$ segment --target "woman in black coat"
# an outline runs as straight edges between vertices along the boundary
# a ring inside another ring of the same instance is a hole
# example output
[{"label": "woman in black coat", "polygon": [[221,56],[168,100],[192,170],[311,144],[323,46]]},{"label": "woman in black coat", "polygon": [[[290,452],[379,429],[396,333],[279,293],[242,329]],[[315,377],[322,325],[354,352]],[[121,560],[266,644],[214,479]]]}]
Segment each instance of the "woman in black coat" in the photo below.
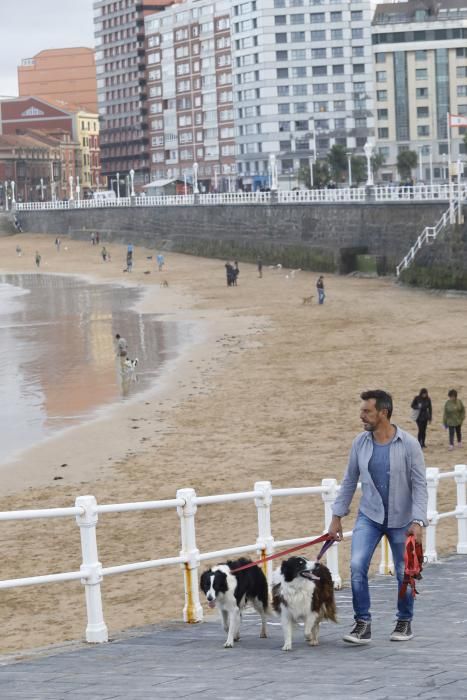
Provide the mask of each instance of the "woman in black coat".
[{"label": "woman in black coat", "polygon": [[418,411],[418,415],[416,421],[418,428],[418,440],[422,448],[425,448],[426,433],[427,425],[432,419],[432,404],[426,388],[422,388],[419,393],[414,399],[411,405],[412,410]]}]

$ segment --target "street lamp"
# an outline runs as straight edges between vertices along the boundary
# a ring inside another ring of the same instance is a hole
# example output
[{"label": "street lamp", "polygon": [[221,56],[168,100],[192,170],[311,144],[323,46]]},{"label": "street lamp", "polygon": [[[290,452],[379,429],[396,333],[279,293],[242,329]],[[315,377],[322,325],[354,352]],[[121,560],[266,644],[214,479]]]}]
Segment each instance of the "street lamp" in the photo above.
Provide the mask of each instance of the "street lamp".
[{"label": "street lamp", "polygon": [[5,181],[4,184],[4,195],[5,211],[8,211],[9,207],[8,206],[8,181]]},{"label": "street lamp", "polygon": [[310,181],[310,188],[313,188],[314,186],[314,177],[313,173],[314,161],[313,157],[309,157],[309,161]]},{"label": "street lamp", "polygon": [[134,169],[132,169],[129,171],[130,179],[130,183],[131,189],[130,196],[133,197],[135,196],[134,183],[134,177],[135,173]]},{"label": "street lamp", "polygon": [[442,155],[443,165],[443,179],[448,180],[447,165],[447,156],[444,152]]},{"label": "street lamp", "polygon": [[348,168],[348,185],[350,189],[352,186],[352,153],[347,151],[346,156],[347,154]]},{"label": "street lamp", "polygon": [[120,199],[120,174],[118,171],[116,174],[117,192],[117,199]]},{"label": "street lamp", "polygon": [[10,182],[11,190],[11,199],[12,209],[15,204],[16,206],[15,191],[15,182],[13,181]]},{"label": "street lamp", "polygon": [[429,149],[429,159],[430,179],[430,183],[431,189],[433,186],[433,154],[432,147],[430,144]]},{"label": "street lamp", "polygon": [[374,182],[373,181],[373,174],[371,164],[371,159],[374,146],[372,142],[367,141],[363,148],[367,162],[367,181],[366,186],[373,186]]},{"label": "street lamp", "polygon": [[198,163],[194,161],[193,166],[193,193],[195,194],[199,194],[198,183]]},{"label": "street lamp", "polygon": [[271,191],[277,191],[278,187],[277,169],[277,165],[276,158],[274,154],[270,154],[269,159],[270,180],[271,182]]},{"label": "street lamp", "polygon": [[41,197],[41,201],[44,201],[44,184],[42,176],[40,179],[40,185]]},{"label": "street lamp", "polygon": [[69,178],[69,182],[70,194],[69,198],[70,200],[74,200],[73,180],[73,176],[70,175]]},{"label": "street lamp", "polygon": [[422,183],[423,179],[423,158],[422,160],[423,152],[423,146],[419,146],[418,148],[419,154],[419,179]]},{"label": "street lamp", "polygon": [[80,185],[79,176],[77,176],[76,179],[76,196],[78,203],[80,200]]}]

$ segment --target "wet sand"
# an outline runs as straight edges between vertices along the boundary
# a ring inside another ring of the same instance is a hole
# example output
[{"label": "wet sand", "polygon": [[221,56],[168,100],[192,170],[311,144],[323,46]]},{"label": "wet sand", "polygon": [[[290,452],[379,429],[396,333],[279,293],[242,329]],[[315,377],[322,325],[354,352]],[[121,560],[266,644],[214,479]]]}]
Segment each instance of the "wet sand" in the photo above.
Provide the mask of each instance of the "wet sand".
[{"label": "wet sand", "polygon": [[[238,288],[227,288],[223,262],[167,253],[164,273],[155,270],[155,251],[136,250],[133,274],[122,274],[125,246],[109,245],[113,262],[103,264],[96,246],[62,238],[62,251],[56,253],[52,237],[24,235],[0,239],[0,272],[32,272],[36,248],[42,253],[42,272],[84,275],[93,280],[141,285],[147,291],[138,308],[145,313],[161,313],[198,324],[198,342],[170,368],[154,392],[25,453],[17,464],[1,466],[2,490],[0,510],[72,505],[76,496],[90,492],[102,503],[172,498],[178,488],[192,486],[202,495],[251,489],[256,480],[270,479],[275,487],[314,485],[327,477],[342,478],[352,437],[360,430],[358,415],[359,394],[363,389],[380,386],[392,392],[395,403],[394,421],[413,432],[409,404],[422,385],[428,387],[434,406],[434,423],[428,428],[426,464],[447,470],[467,460],[466,448],[449,454],[446,434],[440,422],[448,388],[455,387],[463,400],[467,398],[464,368],[467,358],[466,297],[403,289],[390,280],[355,279],[326,275],[326,305],[302,304],[303,297],[313,294],[317,274],[300,272],[292,279],[286,270],[272,271],[266,267],[261,281],[254,266],[241,264]],[[84,593],[80,584],[66,583],[2,591],[0,601],[4,627],[0,651],[18,650],[84,636],[85,621]],[[80,553],[78,528],[72,520],[1,523],[2,579],[79,569]],[[182,572],[176,568],[107,577],[103,583],[104,615],[110,631],[180,617],[183,604]],[[101,516],[98,531],[99,557],[104,566],[169,556],[179,551],[179,525],[175,512]],[[256,515],[254,505],[239,503],[229,507],[200,507],[197,516],[198,547],[203,551],[253,542],[256,537]],[[319,533],[323,523],[323,507],[319,497],[275,500],[272,513],[273,535],[278,539]],[[443,520],[439,528],[439,551],[454,550],[457,523]],[[442,481],[440,511],[453,508],[455,485]],[[347,578],[348,544],[342,546],[342,575]],[[21,258],[14,252],[18,242],[24,251]]]}]

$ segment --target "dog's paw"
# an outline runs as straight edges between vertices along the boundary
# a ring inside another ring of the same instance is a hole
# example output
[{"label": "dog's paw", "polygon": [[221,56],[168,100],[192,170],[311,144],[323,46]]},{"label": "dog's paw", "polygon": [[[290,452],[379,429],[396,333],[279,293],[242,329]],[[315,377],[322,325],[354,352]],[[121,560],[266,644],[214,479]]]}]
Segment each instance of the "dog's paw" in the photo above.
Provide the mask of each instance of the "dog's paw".
[{"label": "dog's paw", "polygon": [[291,651],[292,649],[292,645],[290,644],[284,644],[282,648],[282,651]]},{"label": "dog's paw", "polygon": [[260,638],[267,638],[267,633],[263,631],[261,631],[260,636]]},{"label": "dog's paw", "polygon": [[319,640],[312,638],[311,637],[308,641],[308,645],[311,646],[318,646],[319,644]]},{"label": "dog's paw", "polygon": [[233,648],[233,643],[229,641],[226,641],[224,644],[224,648]]},{"label": "dog's paw", "polygon": [[234,637],[234,642],[238,642],[240,639],[240,635],[236,635],[238,636]]}]

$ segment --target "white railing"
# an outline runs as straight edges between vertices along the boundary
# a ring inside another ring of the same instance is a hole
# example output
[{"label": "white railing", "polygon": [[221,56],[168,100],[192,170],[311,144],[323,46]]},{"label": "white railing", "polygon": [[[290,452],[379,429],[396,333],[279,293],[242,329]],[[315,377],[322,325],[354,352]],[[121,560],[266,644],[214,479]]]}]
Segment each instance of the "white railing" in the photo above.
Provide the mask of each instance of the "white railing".
[{"label": "white railing", "polygon": [[456,198],[465,199],[467,195],[467,185],[451,185],[386,186],[300,190],[279,190],[275,192],[236,192],[178,195],[121,197],[113,199],[85,199],[77,200],[16,203],[17,212],[27,211],[99,208],[158,206],[182,206],[198,204],[211,206],[233,204],[268,204],[275,201],[279,203],[331,203],[340,202],[359,203],[367,201],[372,202],[450,201]]},{"label": "white railing", "polygon": [[426,226],[422,232],[418,237],[416,241],[407,254],[396,267],[396,276],[399,277],[401,272],[409,267],[413,262],[419,250],[426,244],[430,244],[434,242],[441,231],[455,222],[462,212],[462,203],[460,200],[450,201],[449,208],[443,214],[437,223],[434,227]]},{"label": "white railing", "polygon": [[[0,512],[0,522],[7,521],[75,517],[80,530],[82,563],[79,571],[55,573],[0,581],[0,589],[67,581],[80,580],[84,584],[87,614],[86,641],[95,643],[108,641],[108,634],[103,615],[101,584],[103,577],[128,572],[177,565],[184,565],[185,601],[182,618],[186,622],[199,622],[204,618],[199,596],[199,569],[202,561],[217,560],[255,551],[259,557],[268,556],[278,550],[307,542],[313,535],[283,540],[274,540],[271,524],[271,505],[273,499],[285,497],[320,495],[324,505],[323,533],[327,531],[332,517],[332,505],[340,487],[335,479],[324,479],[320,486],[274,489],[269,481],[256,482],[252,491],[199,497],[193,488],[178,489],[175,499],[130,503],[98,505],[94,496],[79,496],[74,507],[33,510]],[[164,510],[176,508],[180,520],[181,550],[178,556],[124,564],[110,567],[103,567],[99,560],[97,541],[97,525],[99,515],[135,511]],[[456,517],[458,522],[457,553],[467,555],[467,512],[466,499],[467,465],[456,465],[453,471],[441,473],[437,468],[426,469],[429,495],[428,510],[429,524],[426,537],[426,554],[430,562],[437,561],[436,536],[438,523],[445,518]],[[196,534],[195,518],[198,507],[222,503],[233,503],[239,501],[254,501],[257,511],[257,534],[254,542],[214,551],[199,552]],[[437,511],[437,488],[440,480],[454,478],[457,489],[457,504],[454,510],[442,513]],[[336,588],[341,588],[342,580],[339,571],[339,547],[336,543],[327,551],[326,558]],[[379,574],[391,573],[392,563],[387,541],[383,538]],[[265,571],[270,583],[273,565],[267,561]],[[344,533],[345,540],[353,535],[350,531]]]}]

